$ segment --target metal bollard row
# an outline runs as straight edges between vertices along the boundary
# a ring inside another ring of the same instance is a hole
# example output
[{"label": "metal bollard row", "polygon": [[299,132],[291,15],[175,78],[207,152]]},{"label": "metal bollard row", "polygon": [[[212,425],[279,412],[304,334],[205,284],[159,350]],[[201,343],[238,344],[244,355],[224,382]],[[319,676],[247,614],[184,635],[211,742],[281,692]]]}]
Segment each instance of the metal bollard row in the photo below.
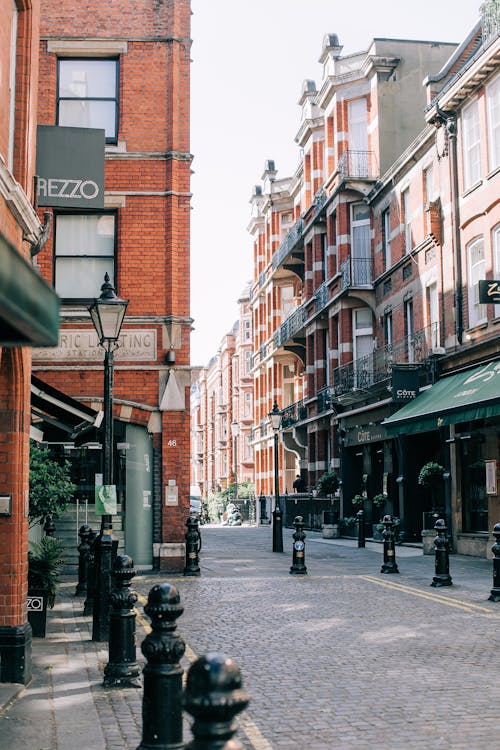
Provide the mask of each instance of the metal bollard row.
[{"label": "metal bollard row", "polygon": [[[185,642],[176,632],[176,620],[184,613],[176,587],[167,582],[152,587],[144,611],[151,619],[152,630],[143,641],[141,648],[147,662],[143,671],[144,679],[142,740],[137,750],[215,750],[242,750],[242,745],[233,738],[238,728],[233,718],[248,706],[249,696],[243,689],[240,670],[233,660],[219,653],[210,653],[194,662],[188,672],[185,692],[181,691],[183,671],[180,663],[185,651]],[[192,727],[193,739],[188,745],[183,745],[183,708],[194,718]]]}]

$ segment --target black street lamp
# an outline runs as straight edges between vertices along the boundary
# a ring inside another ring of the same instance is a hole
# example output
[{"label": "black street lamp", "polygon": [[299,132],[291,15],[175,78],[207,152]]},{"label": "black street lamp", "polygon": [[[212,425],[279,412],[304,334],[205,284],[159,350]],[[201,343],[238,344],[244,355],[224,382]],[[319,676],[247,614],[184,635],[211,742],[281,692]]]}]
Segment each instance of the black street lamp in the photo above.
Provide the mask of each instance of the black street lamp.
[{"label": "black street lamp", "polygon": [[272,411],[269,414],[269,416],[274,433],[274,474],[275,496],[275,507],[272,513],[273,519],[273,543],[272,552],[283,552],[282,514],[282,511],[280,506],[279,485],[278,445],[278,436],[281,424],[282,414],[275,400]]},{"label": "black street lamp", "polygon": [[231,424],[231,431],[233,439],[233,453],[234,475],[234,487],[235,501],[239,500],[238,499],[238,484],[237,471],[238,457],[237,446],[238,436],[240,431],[238,422],[235,419]]},{"label": "black street lamp", "polygon": [[[99,344],[105,350],[104,365],[104,397],[103,401],[104,421],[103,465],[103,498],[107,490],[113,483],[113,381],[114,351],[118,346],[118,340],[128,302],[117,297],[114,289],[110,282],[109,276],[106,272],[100,295],[88,308],[98,337]],[[104,641],[109,639],[109,606],[110,602],[112,557],[116,556],[117,542],[112,533],[112,514],[106,513],[101,516],[100,532],[95,543],[95,572],[92,641]]]}]

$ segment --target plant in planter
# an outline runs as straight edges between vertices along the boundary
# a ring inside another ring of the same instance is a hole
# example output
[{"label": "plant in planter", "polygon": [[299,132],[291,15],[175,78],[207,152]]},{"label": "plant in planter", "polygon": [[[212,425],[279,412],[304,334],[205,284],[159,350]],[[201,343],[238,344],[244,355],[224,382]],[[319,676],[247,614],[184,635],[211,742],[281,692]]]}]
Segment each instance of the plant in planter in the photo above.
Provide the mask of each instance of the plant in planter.
[{"label": "plant in planter", "polygon": [[358,507],[361,508],[364,503],[365,499],[364,495],[356,494],[351,500],[351,502],[354,507]]},{"label": "plant in planter", "polygon": [[330,471],[324,473],[318,480],[316,487],[318,494],[322,496],[333,495],[339,487],[339,480],[338,476],[335,471]]},{"label": "plant in planter", "polygon": [[372,501],[375,506],[375,507],[380,508],[384,506],[388,498],[386,494],[385,493],[381,493],[376,495],[375,495],[372,500]]},{"label": "plant in planter", "polygon": [[442,483],[445,468],[441,465],[434,461],[430,461],[424,464],[420,470],[418,478],[418,484],[428,488],[431,496],[432,510],[436,510],[436,504],[437,492]]},{"label": "plant in planter", "polygon": [[28,619],[32,627],[33,635],[44,637],[46,628],[46,615],[47,607],[53,608],[58,588],[58,580],[60,571],[64,561],[64,544],[56,538],[44,536],[39,543],[33,542],[28,553]]}]

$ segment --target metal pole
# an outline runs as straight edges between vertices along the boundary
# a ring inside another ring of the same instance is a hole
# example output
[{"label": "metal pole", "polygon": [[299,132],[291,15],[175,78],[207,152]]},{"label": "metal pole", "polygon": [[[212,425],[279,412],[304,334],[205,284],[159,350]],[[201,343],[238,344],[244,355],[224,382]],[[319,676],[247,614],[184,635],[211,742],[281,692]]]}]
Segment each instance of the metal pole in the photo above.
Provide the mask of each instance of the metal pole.
[{"label": "metal pole", "polygon": [[[111,574],[112,560],[117,551],[117,542],[112,533],[112,515],[102,515],[100,531],[95,547],[95,584],[93,612],[92,641],[107,641],[109,637],[109,606],[111,590]],[[113,442],[113,416],[112,412],[113,394],[114,355],[110,342],[106,342],[104,364],[104,433],[103,456],[103,485],[108,486],[113,483],[113,458],[112,454]]]},{"label": "metal pole", "polygon": [[237,502],[238,498],[238,490],[237,467],[237,435],[235,435],[234,440],[234,481],[235,489],[234,487],[235,495],[235,499]]},{"label": "metal pole", "polygon": [[274,473],[275,495],[275,508],[273,512],[273,552],[283,552],[282,516],[282,513],[280,505],[279,486],[278,444],[278,432],[276,429],[274,436]]}]

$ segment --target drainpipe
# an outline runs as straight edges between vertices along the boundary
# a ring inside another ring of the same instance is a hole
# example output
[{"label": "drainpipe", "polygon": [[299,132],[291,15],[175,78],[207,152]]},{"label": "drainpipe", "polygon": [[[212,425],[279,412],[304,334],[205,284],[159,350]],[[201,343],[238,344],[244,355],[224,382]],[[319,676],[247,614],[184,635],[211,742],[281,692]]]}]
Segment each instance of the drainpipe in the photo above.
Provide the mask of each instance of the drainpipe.
[{"label": "drainpipe", "polygon": [[455,310],[456,316],[455,327],[458,344],[462,344],[464,327],[463,326],[463,292],[460,224],[459,194],[457,148],[457,120],[455,112],[445,112],[436,107],[437,112],[447,131],[448,136],[451,179],[451,203],[452,237],[454,264],[455,288]]}]

